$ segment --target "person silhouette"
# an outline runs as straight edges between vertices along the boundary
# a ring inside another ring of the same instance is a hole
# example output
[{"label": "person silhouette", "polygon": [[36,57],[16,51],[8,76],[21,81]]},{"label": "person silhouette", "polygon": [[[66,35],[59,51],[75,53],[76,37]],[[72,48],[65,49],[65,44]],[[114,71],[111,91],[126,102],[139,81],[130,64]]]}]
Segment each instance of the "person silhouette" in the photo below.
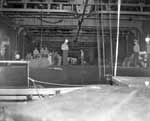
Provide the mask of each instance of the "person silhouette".
[{"label": "person silhouette", "polygon": [[68,63],[68,52],[69,50],[68,41],[69,43],[68,39],[65,39],[64,43],[61,45],[61,49],[63,52],[62,59],[63,57],[63,65],[67,65]]}]

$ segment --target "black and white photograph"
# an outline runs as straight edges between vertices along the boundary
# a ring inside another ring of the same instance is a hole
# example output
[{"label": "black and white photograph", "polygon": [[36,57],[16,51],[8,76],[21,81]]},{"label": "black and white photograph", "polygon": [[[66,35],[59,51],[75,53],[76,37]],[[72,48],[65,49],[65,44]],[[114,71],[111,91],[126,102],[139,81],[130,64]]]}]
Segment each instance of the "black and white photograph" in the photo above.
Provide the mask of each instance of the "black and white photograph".
[{"label": "black and white photograph", "polygon": [[150,0],[0,0],[0,121],[149,121],[150,119]]}]

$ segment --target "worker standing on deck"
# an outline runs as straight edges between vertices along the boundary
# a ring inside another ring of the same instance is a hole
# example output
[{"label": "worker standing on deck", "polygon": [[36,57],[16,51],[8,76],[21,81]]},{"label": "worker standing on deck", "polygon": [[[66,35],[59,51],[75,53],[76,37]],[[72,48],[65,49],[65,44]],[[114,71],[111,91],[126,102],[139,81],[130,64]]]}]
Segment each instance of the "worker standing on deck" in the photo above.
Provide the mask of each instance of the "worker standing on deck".
[{"label": "worker standing on deck", "polygon": [[150,37],[149,33],[145,39],[146,45],[147,60],[147,67],[150,67]]},{"label": "worker standing on deck", "polygon": [[135,39],[134,42],[133,50],[134,54],[134,66],[137,66],[139,63],[139,56],[140,48],[138,40]]},{"label": "worker standing on deck", "polygon": [[80,52],[81,58],[81,63],[83,66],[84,62],[84,52],[81,48]]},{"label": "worker standing on deck", "polygon": [[68,56],[69,46],[68,45],[68,41],[69,43],[68,39],[65,39],[65,42],[61,45],[61,49],[63,53],[62,55],[63,61],[63,65],[67,65],[68,63],[68,59],[67,61]]},{"label": "worker standing on deck", "polygon": [[34,59],[38,58],[40,54],[38,49],[36,47],[33,51],[33,55]]}]

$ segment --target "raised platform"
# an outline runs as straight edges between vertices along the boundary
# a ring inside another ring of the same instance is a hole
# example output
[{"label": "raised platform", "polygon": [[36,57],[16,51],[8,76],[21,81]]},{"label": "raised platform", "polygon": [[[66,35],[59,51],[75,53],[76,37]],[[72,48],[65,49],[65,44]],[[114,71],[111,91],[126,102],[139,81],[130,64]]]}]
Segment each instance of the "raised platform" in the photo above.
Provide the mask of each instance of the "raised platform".
[{"label": "raised platform", "polygon": [[150,88],[150,77],[136,77],[122,76],[114,76],[113,78],[112,76],[112,81],[116,84],[123,86],[136,87],[143,87]]},{"label": "raised platform", "polygon": [[[96,66],[84,65],[86,66],[64,66],[55,67],[41,68],[31,68],[30,71],[30,76],[34,79],[41,80],[45,82],[49,82],[63,84],[80,84],[78,85],[87,84],[103,84],[107,83],[102,75],[102,79],[100,81],[98,74],[98,67]],[[137,68],[131,67],[133,68],[128,68],[118,67],[117,75],[120,77],[145,77],[149,78],[150,76],[150,68]],[[106,67],[106,74],[111,74],[111,70],[110,67]],[[47,86],[45,85],[44,85],[45,87]],[[103,68],[102,69],[103,71]]]},{"label": "raised platform", "polygon": [[[95,65],[77,65],[57,66],[45,66],[33,67],[35,68],[31,67],[29,69],[29,73],[26,73],[28,72],[24,69],[28,69],[23,65],[19,66],[15,64],[3,64],[5,65],[0,65],[0,88],[13,88],[11,89],[18,88],[28,88],[29,84],[30,85],[32,88],[33,84],[32,82],[28,83],[28,82],[27,78],[29,74],[29,77],[35,80],[37,80],[36,84],[41,87],[49,88],[52,87],[66,87],[66,85],[79,85],[98,84],[103,84],[107,83],[104,78],[103,74],[102,72],[102,77],[103,78],[99,79],[98,71],[98,67]],[[131,67],[133,68],[128,68],[118,67],[117,71],[117,75],[119,76],[128,77],[150,77],[150,68],[137,68]],[[111,74],[111,71],[110,67],[106,67],[106,74]],[[100,69],[103,70],[103,67]]]}]

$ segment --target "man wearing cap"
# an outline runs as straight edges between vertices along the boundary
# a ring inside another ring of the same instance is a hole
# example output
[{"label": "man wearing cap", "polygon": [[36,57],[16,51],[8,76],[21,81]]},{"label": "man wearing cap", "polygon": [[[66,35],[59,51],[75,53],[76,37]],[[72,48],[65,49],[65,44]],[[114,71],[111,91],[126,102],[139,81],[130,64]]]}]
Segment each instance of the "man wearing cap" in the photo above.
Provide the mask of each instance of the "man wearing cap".
[{"label": "man wearing cap", "polygon": [[63,65],[67,65],[68,64],[68,60],[67,62],[69,48],[68,43],[68,39],[65,39],[65,42],[61,45],[61,49],[63,52],[63,56],[62,54],[63,60]]}]

